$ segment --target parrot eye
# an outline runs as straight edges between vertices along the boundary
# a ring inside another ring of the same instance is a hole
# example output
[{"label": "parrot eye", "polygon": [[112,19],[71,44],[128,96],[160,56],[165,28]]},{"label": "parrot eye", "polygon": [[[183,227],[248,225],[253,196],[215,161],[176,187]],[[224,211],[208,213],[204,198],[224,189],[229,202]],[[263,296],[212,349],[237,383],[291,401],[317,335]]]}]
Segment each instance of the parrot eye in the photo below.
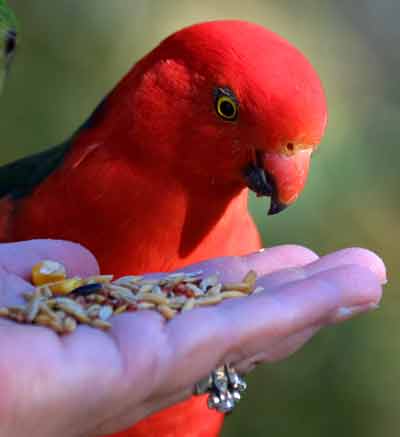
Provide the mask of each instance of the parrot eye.
[{"label": "parrot eye", "polygon": [[228,88],[217,88],[214,93],[215,103],[215,108],[218,115],[222,118],[229,121],[233,121],[237,118],[238,112],[238,103],[236,98],[233,92]]}]

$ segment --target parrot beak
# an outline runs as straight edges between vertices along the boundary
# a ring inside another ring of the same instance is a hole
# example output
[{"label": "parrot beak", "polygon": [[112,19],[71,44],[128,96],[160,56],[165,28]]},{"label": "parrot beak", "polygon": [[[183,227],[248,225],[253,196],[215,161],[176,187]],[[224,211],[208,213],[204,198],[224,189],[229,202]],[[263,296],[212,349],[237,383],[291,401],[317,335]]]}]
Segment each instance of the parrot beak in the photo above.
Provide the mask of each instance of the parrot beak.
[{"label": "parrot beak", "polygon": [[248,187],[252,190],[259,196],[267,196],[272,198],[268,215],[276,214],[282,211],[296,200],[303,189],[307,178],[312,150],[310,147],[306,149],[300,149],[290,155],[276,153],[262,152],[257,152],[256,157],[256,162],[249,165],[244,172],[244,177]]}]

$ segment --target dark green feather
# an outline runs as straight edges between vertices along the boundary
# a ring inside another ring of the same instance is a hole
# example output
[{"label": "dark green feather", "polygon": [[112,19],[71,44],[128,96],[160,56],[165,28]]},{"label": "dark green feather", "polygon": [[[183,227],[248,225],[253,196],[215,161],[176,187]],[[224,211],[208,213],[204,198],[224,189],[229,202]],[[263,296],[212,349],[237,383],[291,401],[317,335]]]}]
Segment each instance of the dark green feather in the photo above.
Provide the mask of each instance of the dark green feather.
[{"label": "dark green feather", "polygon": [[74,136],[69,140],[57,146],[36,154],[23,158],[0,167],[0,198],[8,195],[15,199],[22,197],[28,194],[60,165],[62,164],[65,155],[71,146],[75,138],[83,130],[90,129],[96,126],[101,120],[101,112],[105,105],[106,99],[103,100]]},{"label": "dark green feather", "polygon": [[40,183],[44,179],[56,168],[61,164],[71,142],[65,142],[63,144],[37,154],[23,158],[0,167],[0,197],[8,195],[17,198],[24,196],[30,193],[34,187]]}]

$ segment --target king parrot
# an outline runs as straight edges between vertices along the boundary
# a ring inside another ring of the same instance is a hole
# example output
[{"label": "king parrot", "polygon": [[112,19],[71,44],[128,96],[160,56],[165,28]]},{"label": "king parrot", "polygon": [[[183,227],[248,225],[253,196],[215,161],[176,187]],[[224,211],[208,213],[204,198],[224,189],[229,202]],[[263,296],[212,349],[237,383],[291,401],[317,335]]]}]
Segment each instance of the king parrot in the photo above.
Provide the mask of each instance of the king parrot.
[{"label": "king parrot", "polygon": [[5,79],[15,52],[17,36],[17,20],[12,10],[10,9],[5,0],[0,0],[0,92],[2,91]]},{"label": "king parrot", "polygon": [[[320,141],[327,123],[326,101],[318,75],[304,56],[284,39],[259,25],[237,20],[225,20],[192,25],[170,36],[135,65],[115,88],[100,104],[83,126],[65,143],[43,152],[0,167],[0,236],[2,241],[15,241],[36,238],[59,238],[80,242],[95,254],[103,272],[111,272],[117,276],[142,272],[169,271],[212,257],[244,254],[261,248],[260,237],[247,209],[248,188],[271,199],[269,214],[276,214],[295,201],[305,184],[312,153]],[[220,414],[207,408],[204,397],[194,397],[139,422],[133,429],[120,434],[126,436],[155,436],[204,437],[217,435],[224,419]]]}]

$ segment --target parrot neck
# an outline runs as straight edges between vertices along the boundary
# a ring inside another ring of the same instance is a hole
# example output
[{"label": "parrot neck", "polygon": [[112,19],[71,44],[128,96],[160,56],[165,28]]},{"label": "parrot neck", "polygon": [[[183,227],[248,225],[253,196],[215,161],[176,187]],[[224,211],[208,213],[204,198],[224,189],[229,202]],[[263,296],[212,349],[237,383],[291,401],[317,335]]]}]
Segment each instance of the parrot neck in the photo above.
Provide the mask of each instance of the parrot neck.
[{"label": "parrot neck", "polygon": [[[97,207],[102,210],[107,209],[116,211],[99,228],[113,229],[106,248],[99,245],[98,236],[93,242],[88,244],[98,257],[104,271],[109,271],[123,275],[134,272],[141,273],[152,271],[170,271],[208,258],[244,254],[260,247],[259,237],[247,210],[247,189],[219,186],[211,181],[197,185],[185,179],[178,179],[175,174],[165,170],[140,168],[132,170],[130,174],[109,181],[109,186],[113,186],[113,192],[108,196],[107,205]],[[117,189],[120,199],[113,199],[113,207],[108,203]],[[120,167],[119,174],[124,174],[124,165]],[[246,239],[242,238],[244,229],[247,234]]]}]

